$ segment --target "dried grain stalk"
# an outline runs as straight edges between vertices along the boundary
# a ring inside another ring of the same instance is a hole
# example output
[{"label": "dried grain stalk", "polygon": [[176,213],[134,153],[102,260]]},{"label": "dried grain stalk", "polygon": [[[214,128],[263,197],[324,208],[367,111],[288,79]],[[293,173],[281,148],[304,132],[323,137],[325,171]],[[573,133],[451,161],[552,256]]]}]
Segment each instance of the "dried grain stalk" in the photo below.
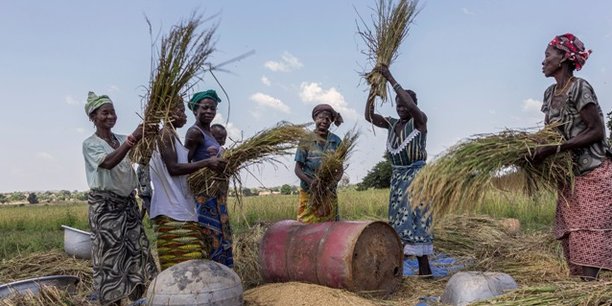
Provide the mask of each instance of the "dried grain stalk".
[{"label": "dried grain stalk", "polygon": [[204,71],[207,58],[215,51],[213,37],[217,28],[217,23],[208,28],[202,28],[206,20],[194,13],[191,17],[172,27],[169,33],[161,39],[160,49],[158,54],[154,56],[152,62],[156,62],[156,66],[152,70],[148,90],[145,96],[144,116],[143,121],[144,137],[130,152],[131,159],[143,165],[147,165],[155,146],[155,140],[158,135],[158,126],[162,120],[167,119],[176,99],[186,95],[187,91],[197,83],[198,79],[193,77]]},{"label": "dried grain stalk", "polygon": [[550,125],[538,131],[534,132],[519,130],[506,130],[496,134],[484,134],[476,135],[452,147],[443,155],[422,169],[417,175],[409,188],[413,205],[421,203],[430,203],[433,212],[440,215],[451,212],[476,209],[488,190],[496,187],[510,191],[520,191],[532,196],[544,191],[555,191],[561,186],[573,186],[574,177],[572,157],[568,151],[550,157],[539,164],[533,164],[529,158],[539,146],[556,145],[563,143],[563,137],[559,133],[556,125]]},{"label": "dried grain stalk", "polygon": [[321,158],[321,166],[316,170],[314,184],[310,190],[309,204],[313,209],[317,210],[321,208],[325,211],[330,211],[331,207],[331,200],[335,194],[337,184],[348,165],[346,162],[350,156],[356,145],[359,133],[354,129],[347,132],[338,148],[334,151],[325,152]]},{"label": "dried grain stalk", "polygon": [[210,196],[216,196],[223,192],[227,191],[229,179],[233,177],[239,181],[239,171],[252,165],[259,164],[266,162],[275,162],[274,158],[275,156],[292,154],[292,149],[296,148],[299,142],[304,139],[310,136],[304,125],[297,125],[283,122],[272,128],[258,132],[257,134],[224,151],[222,157],[227,160],[227,165],[222,173],[215,172],[207,168],[203,168],[188,176],[188,182],[192,192],[195,194],[204,194]]},{"label": "dried grain stalk", "polygon": [[[364,19],[359,16],[361,23],[361,27],[358,22],[358,33],[365,43],[367,49],[361,52],[366,55],[368,60],[374,67],[382,65],[390,66],[393,61],[397,58],[399,46],[408,34],[409,27],[418,13],[417,8],[418,1],[412,0],[400,0],[394,5],[393,0],[379,0],[375,9],[371,17],[372,27],[368,26]],[[383,102],[387,100],[387,81],[379,72],[367,72],[362,75],[374,90],[373,93],[381,98]]]},{"label": "dried grain stalk", "polygon": [[545,305],[579,305],[583,306],[592,305],[612,305],[612,281],[593,282],[573,281],[559,281],[529,286],[521,288],[496,298],[476,303],[473,305],[500,305],[504,306]]}]

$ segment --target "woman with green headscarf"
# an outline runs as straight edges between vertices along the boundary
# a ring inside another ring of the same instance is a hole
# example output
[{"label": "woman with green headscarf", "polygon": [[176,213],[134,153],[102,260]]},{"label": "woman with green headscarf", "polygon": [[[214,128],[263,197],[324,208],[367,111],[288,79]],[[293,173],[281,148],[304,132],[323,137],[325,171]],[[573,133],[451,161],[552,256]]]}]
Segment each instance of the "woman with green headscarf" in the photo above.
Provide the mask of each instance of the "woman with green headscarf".
[{"label": "woman with green headscarf", "polygon": [[[223,264],[229,267],[233,267],[232,237],[226,200],[227,184],[225,190],[217,194],[199,194],[195,196],[198,220],[202,228],[208,253],[210,259]],[[217,105],[221,100],[213,89],[195,93],[187,105],[195,115],[196,122],[187,132],[185,139],[185,147],[189,150],[188,155],[189,161],[209,160],[211,170],[224,169],[225,161],[210,152],[221,152],[221,146],[211,132],[211,123],[216,115]]]},{"label": "woman with green headscarf", "polygon": [[138,207],[133,193],[139,184],[130,159],[127,155],[129,151],[142,137],[142,126],[138,126],[129,136],[114,134],[111,130],[115,125],[117,118],[111,99],[107,95],[98,96],[89,91],[85,112],[96,127],[95,133],[83,141],[83,151],[87,180],[90,190],[88,195],[89,213],[89,223],[92,234],[92,253],[94,294],[102,305],[120,305],[121,299],[128,297],[133,300],[140,298],[144,292],[146,285],[157,273],[157,268],[149,249],[149,243],[142,225]]}]

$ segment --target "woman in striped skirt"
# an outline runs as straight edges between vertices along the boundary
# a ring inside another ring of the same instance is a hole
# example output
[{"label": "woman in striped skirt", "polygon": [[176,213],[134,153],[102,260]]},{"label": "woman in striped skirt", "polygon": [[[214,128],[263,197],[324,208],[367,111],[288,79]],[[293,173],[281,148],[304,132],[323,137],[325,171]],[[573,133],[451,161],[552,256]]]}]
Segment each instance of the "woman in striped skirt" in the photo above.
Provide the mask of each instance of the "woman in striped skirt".
[{"label": "woman in striped skirt", "polygon": [[86,113],[96,128],[96,132],[83,141],[83,152],[87,179],[90,190],[88,197],[89,209],[89,223],[92,235],[93,286],[98,300],[103,305],[120,305],[120,301],[126,297],[135,300],[141,297],[147,283],[157,274],[157,268],[149,249],[149,243],[142,225],[138,207],[134,195],[138,182],[131,161],[127,156],[128,151],[142,138],[142,127],[140,126],[129,136],[114,134],[111,130],[115,125],[117,118],[112,102],[108,96],[97,96],[90,91],[85,108]]},{"label": "woman in striped skirt", "polygon": [[176,133],[176,129],[182,127],[187,121],[183,100],[177,97],[174,109],[161,131],[157,143],[157,149],[153,153],[150,164],[150,174],[153,187],[153,192],[149,214],[155,225],[155,230],[157,237],[157,249],[162,271],[178,263],[193,259],[209,258],[208,253],[209,246],[205,245],[198,219],[192,194],[187,183],[187,175],[205,167],[216,169],[223,168],[226,163],[220,159],[208,159],[192,163],[188,163],[188,151],[182,144]]}]

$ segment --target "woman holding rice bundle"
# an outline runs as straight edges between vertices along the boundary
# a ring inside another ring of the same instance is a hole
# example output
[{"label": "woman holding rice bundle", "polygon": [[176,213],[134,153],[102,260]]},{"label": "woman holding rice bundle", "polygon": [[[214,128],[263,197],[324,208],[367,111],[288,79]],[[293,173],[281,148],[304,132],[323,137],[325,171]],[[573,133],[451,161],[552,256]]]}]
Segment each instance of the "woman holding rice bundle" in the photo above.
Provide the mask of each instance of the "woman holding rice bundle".
[{"label": "woman holding rice bundle", "polygon": [[[300,180],[299,202],[297,220],[304,223],[316,223],[330,221],[338,221],[339,219],[337,194],[333,191],[333,197],[329,199],[323,199],[329,203],[324,203],[319,207],[312,207],[310,199],[310,189],[317,184],[317,179],[315,174],[321,165],[321,159],[325,152],[334,151],[339,147],[342,141],[338,136],[329,131],[332,122],[338,127],[343,121],[341,115],[337,112],[328,104],[318,104],[312,111],[312,115],[315,125],[314,134],[316,134],[315,139],[307,143],[301,142],[298,147],[295,157],[296,164],[294,170],[296,175]],[[335,191],[338,182],[342,176],[342,173],[338,173],[336,184],[328,187]]]},{"label": "woman holding rice bundle", "polygon": [[[209,256],[212,260],[233,268],[232,241],[232,235],[226,200],[226,190],[216,194],[199,194],[195,196],[198,219],[205,237],[205,243],[209,244]],[[206,90],[193,95],[188,104],[189,109],[192,110],[197,122],[187,131],[185,145],[188,150],[188,161],[193,162],[208,160],[213,164],[212,168],[221,169],[225,168],[225,162],[211,152],[217,153],[221,151],[221,146],[211,133],[211,123],[216,115],[217,105],[222,101],[214,90]]]},{"label": "woman holding rice bundle", "polygon": [[586,80],[573,76],[574,70],[580,70],[588,58],[591,51],[586,49],[581,41],[572,34],[568,33],[555,37],[546,47],[542,70],[546,77],[554,77],[557,83],[549,86],[545,92],[541,110],[545,115],[545,124],[561,123],[559,130],[565,140],[564,144],[553,146],[544,146],[537,149],[532,158],[534,162],[539,162],[547,157],[563,151],[571,150],[574,160],[574,171],[576,175],[574,190],[567,186],[559,188],[556,215],[554,225],[554,234],[561,244],[572,275],[580,276],[585,280],[597,279],[600,269],[612,270],[612,153],[605,141],[605,129],[603,115],[593,88]]},{"label": "woman holding rice bundle", "polygon": [[374,112],[374,104],[375,94],[371,90],[365,108],[365,119],[374,125],[388,130],[387,149],[392,165],[392,173],[389,203],[389,222],[398,234],[404,245],[404,255],[416,255],[419,265],[419,275],[432,275],[428,257],[433,251],[431,228],[432,219],[431,214],[427,213],[426,208],[422,203],[419,209],[412,210],[408,188],[419,170],[424,166],[427,156],[426,150],[427,116],[418,108],[416,94],[410,90],[404,90],[391,74],[387,66],[379,66],[373,70],[382,74],[391,85],[396,93],[396,109],[399,119],[388,117],[384,117]]},{"label": "woman holding rice bundle", "polygon": [[97,96],[90,91],[84,110],[97,129],[95,133],[83,141],[83,152],[87,179],[90,190],[88,197],[89,210],[88,217],[92,236],[93,286],[99,302],[103,305],[111,304],[119,305],[121,300],[126,297],[135,300],[141,297],[147,284],[158,272],[149,248],[149,244],[142,224],[134,194],[138,181],[130,159],[126,156],[129,151],[142,137],[142,126],[137,127],[129,136],[114,134],[111,130],[115,125],[117,118],[111,99],[107,95]]},{"label": "woman holding rice bundle", "polygon": [[187,183],[187,175],[196,171],[201,168],[206,167],[216,170],[222,170],[225,164],[222,160],[216,158],[206,159],[191,163],[188,162],[188,151],[182,144],[175,130],[185,125],[187,119],[182,98],[177,98],[168,119],[161,130],[157,143],[157,149],[153,153],[149,164],[151,181],[154,188],[151,201],[151,205],[149,214],[154,223],[157,240],[158,256],[162,271],[178,263],[193,259],[209,258],[209,249],[205,245],[198,219],[192,194]]}]

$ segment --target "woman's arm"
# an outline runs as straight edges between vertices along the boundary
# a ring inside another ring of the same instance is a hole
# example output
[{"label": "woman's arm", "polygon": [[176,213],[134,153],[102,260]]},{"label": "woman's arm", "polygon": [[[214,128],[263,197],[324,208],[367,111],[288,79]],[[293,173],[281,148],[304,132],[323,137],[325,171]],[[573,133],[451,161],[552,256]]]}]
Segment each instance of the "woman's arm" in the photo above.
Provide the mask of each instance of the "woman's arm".
[{"label": "woman's arm", "polygon": [[128,136],[128,139],[122,143],[119,147],[105,157],[105,159],[99,165],[100,168],[111,169],[118,165],[125,157],[132,147],[140,141],[142,137],[142,123]]},{"label": "woman's arm", "polygon": [[175,138],[173,133],[170,129],[164,128],[161,132],[161,136],[158,140],[158,146],[162,158],[171,176],[177,176],[190,174],[204,167],[207,167],[218,172],[223,171],[227,163],[225,160],[215,157],[213,157],[199,161],[190,163],[179,163],[176,151],[174,145]]},{"label": "woman's arm", "polygon": [[304,164],[301,162],[297,161],[295,165],[295,169],[294,171],[297,177],[301,180],[307,183],[308,186],[311,186],[314,180],[314,179],[310,177],[304,173],[303,168]]},{"label": "woman's arm", "polygon": [[203,136],[201,132],[196,128],[194,127],[190,127],[187,132],[185,138],[185,145],[184,145],[188,150],[188,161],[192,161],[196,151],[197,147],[203,144]]},{"label": "woman's arm", "polygon": [[536,164],[542,161],[547,157],[561,151],[570,150],[586,147],[605,138],[605,130],[603,121],[596,106],[593,102],[583,107],[579,114],[586,127],[582,132],[558,146],[547,146],[541,147],[536,150],[532,159]]},{"label": "woman's arm", "polygon": [[375,90],[371,89],[366,103],[364,116],[365,120],[373,124],[378,127],[388,129],[390,126],[389,122],[382,116],[374,112],[374,106],[375,96],[374,91]]},{"label": "woman's arm", "polygon": [[411,115],[414,120],[414,125],[416,129],[423,133],[427,133],[427,118],[423,112],[421,111],[408,92],[402,88],[394,78],[388,68],[388,67],[383,65],[376,68],[389,82],[391,84],[399,99],[406,104],[408,111]]}]

